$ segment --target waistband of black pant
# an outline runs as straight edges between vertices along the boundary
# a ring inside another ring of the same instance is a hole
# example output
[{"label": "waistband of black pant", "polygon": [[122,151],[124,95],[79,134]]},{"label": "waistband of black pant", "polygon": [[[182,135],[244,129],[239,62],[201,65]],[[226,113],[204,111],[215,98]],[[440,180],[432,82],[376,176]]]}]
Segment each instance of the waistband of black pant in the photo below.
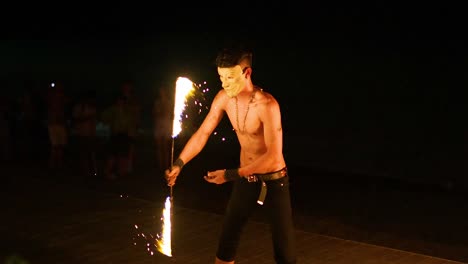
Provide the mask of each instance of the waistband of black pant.
[{"label": "waistband of black pant", "polygon": [[262,181],[262,182],[266,181],[270,181],[279,179],[287,175],[287,167],[285,167],[280,170],[274,172],[261,174],[253,174],[246,177],[249,183],[250,182],[255,182]]}]

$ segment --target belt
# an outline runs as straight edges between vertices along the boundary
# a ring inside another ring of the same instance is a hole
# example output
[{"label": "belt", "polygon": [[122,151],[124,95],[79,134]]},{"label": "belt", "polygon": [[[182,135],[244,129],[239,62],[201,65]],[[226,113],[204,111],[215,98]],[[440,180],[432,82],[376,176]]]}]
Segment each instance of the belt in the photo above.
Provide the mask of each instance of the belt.
[{"label": "belt", "polygon": [[259,197],[257,201],[258,204],[263,205],[267,192],[267,186],[265,182],[279,179],[287,175],[287,168],[285,167],[282,169],[271,173],[259,174],[254,174],[247,176],[247,181],[250,182],[256,182],[261,181],[262,185]]}]

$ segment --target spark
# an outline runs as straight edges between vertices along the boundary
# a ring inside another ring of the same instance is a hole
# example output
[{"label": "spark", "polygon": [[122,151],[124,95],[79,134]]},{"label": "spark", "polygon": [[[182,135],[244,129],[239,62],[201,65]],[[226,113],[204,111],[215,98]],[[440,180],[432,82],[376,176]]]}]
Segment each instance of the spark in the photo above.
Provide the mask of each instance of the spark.
[{"label": "spark", "polygon": [[[192,96],[184,98],[187,100],[185,103],[188,107],[184,110],[184,114],[181,114],[185,120],[191,118],[191,122],[184,125],[184,129],[190,128],[192,129],[196,129],[197,125],[201,124],[201,123],[206,116],[209,111],[210,106],[209,102],[209,98],[213,98],[214,94],[211,94],[211,90],[208,86],[207,82],[203,81],[202,83],[193,85],[195,89],[189,94]],[[221,132],[216,131],[212,134],[215,136],[215,140],[223,142],[231,141],[231,138],[236,134],[223,129]],[[221,133],[229,133],[226,135],[221,135]],[[192,127],[188,127],[189,123]]]}]

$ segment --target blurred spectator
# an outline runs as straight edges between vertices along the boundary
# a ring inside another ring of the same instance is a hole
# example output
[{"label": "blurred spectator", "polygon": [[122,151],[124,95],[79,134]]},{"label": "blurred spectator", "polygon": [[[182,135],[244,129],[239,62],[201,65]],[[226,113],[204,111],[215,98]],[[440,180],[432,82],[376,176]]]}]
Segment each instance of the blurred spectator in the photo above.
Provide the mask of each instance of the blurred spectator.
[{"label": "blurred spectator", "polygon": [[120,90],[122,96],[125,100],[125,105],[129,112],[132,116],[132,121],[130,125],[128,134],[129,140],[128,165],[128,173],[132,173],[136,155],[135,148],[135,143],[137,139],[138,133],[138,129],[140,128],[141,116],[141,105],[135,93],[134,87],[134,83],[131,81],[124,81],[121,85],[121,92]]},{"label": "blurred spectator", "polygon": [[47,96],[47,120],[50,145],[49,167],[52,169],[62,168],[64,164],[64,150],[68,142],[68,134],[66,124],[66,117],[65,113],[67,104],[69,100],[66,96],[62,82],[56,82],[50,84]]},{"label": "blurred spectator", "polygon": [[124,96],[120,95],[116,99],[113,105],[104,110],[101,116],[101,121],[110,127],[110,137],[108,143],[108,153],[104,170],[104,176],[108,179],[114,180],[118,177],[126,176],[128,174],[129,156],[131,141],[131,135],[135,126],[135,121],[134,116],[128,105],[127,100]]},{"label": "blurred spectator", "polygon": [[153,133],[155,142],[156,154],[156,160],[158,168],[164,171],[171,166],[170,155],[171,157],[171,149],[173,112],[171,99],[168,94],[168,92],[165,88],[161,88],[157,91],[159,92],[154,102],[153,109],[153,117],[154,129]]},{"label": "blurred spectator", "polygon": [[11,132],[12,126],[11,121],[11,101],[6,97],[1,96],[0,99],[0,148],[1,153],[0,153],[2,161],[6,161],[10,159],[11,151],[11,143],[12,139]]},{"label": "blurred spectator", "polygon": [[16,149],[18,152],[18,157],[23,160],[31,159],[36,152],[39,129],[39,120],[38,111],[34,95],[31,87],[28,86],[23,92],[18,99],[18,110],[16,120]]},{"label": "blurred spectator", "polygon": [[81,175],[85,178],[93,177],[97,176],[96,152],[97,148],[96,127],[97,120],[96,99],[96,93],[93,89],[82,94],[74,106],[72,111],[73,125],[79,157],[80,171]]}]

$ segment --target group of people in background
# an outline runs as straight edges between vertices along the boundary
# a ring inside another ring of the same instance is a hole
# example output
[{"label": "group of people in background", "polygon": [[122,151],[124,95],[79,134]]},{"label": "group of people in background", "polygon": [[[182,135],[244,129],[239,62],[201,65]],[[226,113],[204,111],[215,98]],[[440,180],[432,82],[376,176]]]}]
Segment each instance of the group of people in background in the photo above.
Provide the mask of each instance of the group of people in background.
[{"label": "group of people in background", "polygon": [[15,160],[43,160],[42,155],[47,155],[47,165],[51,172],[59,172],[67,166],[77,165],[77,172],[83,177],[91,177],[112,180],[130,175],[134,170],[137,153],[135,145],[142,130],[142,117],[145,111],[152,116],[152,123],[144,128],[151,127],[155,150],[155,166],[162,169],[169,167],[172,118],[171,103],[167,92],[162,88],[158,89],[153,102],[152,109],[143,109],[142,101],[136,94],[134,81],[122,81],[106,105],[100,104],[97,98],[97,91],[92,89],[84,90],[74,95],[67,88],[66,84],[60,81],[47,83],[48,87],[44,87],[44,93],[38,93],[29,82],[20,95],[11,100],[4,96],[0,103],[0,133],[1,161]]}]

